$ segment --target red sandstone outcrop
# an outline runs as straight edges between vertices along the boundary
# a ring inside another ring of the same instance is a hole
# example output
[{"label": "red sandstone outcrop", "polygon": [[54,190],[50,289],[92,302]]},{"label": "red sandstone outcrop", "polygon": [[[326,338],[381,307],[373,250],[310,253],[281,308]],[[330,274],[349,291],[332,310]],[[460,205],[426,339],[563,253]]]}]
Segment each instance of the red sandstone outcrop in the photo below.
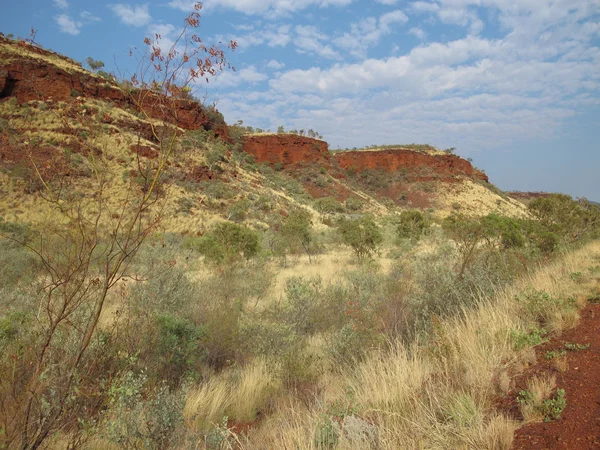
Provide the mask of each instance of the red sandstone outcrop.
[{"label": "red sandstone outcrop", "polygon": [[291,134],[264,134],[244,136],[243,150],[254,156],[259,163],[280,164],[284,167],[307,165],[318,165],[322,167],[329,167],[334,166],[343,170],[353,169],[359,172],[366,169],[382,170],[389,173],[404,171],[411,181],[427,181],[432,180],[455,181],[461,178],[474,178],[488,181],[487,175],[473,167],[470,162],[455,155],[435,155],[402,148],[372,151],[352,151],[328,152],[328,146],[326,142],[302,136]]},{"label": "red sandstone outcrop", "polygon": [[[224,139],[230,140],[226,123],[212,120],[207,110],[197,102],[180,99],[166,99],[162,95],[149,91],[139,90],[134,94],[127,93],[112,81],[83,72],[70,72],[42,59],[23,56],[16,58],[12,55],[2,53],[0,48],[0,61],[4,58],[9,62],[0,65],[0,98],[15,97],[19,103],[35,100],[71,101],[76,96],[99,99],[112,102],[122,108],[130,108],[137,111],[144,110],[150,117],[174,123],[181,128],[192,130],[202,128],[213,131]],[[62,58],[73,65],[75,62],[49,51],[23,43],[10,43],[15,46],[26,46],[27,51],[51,58]],[[3,43],[10,42],[3,38],[0,38]]]},{"label": "red sandstone outcrop", "polygon": [[330,155],[328,151],[328,144],[324,141],[292,134],[265,134],[261,135],[250,135],[244,136],[243,147],[244,151],[254,156],[259,163],[281,164],[285,167],[304,164],[314,164],[326,167],[330,167]]},{"label": "red sandstone outcrop", "polygon": [[487,174],[473,168],[470,162],[455,155],[436,155],[401,148],[397,149],[366,151],[349,151],[335,152],[333,158],[339,167],[343,169],[354,169],[358,171],[366,169],[383,170],[387,172],[395,172],[405,169],[408,176],[412,175],[418,181],[424,181],[429,179],[440,178],[446,181],[451,181],[458,177],[476,178],[488,182]]}]

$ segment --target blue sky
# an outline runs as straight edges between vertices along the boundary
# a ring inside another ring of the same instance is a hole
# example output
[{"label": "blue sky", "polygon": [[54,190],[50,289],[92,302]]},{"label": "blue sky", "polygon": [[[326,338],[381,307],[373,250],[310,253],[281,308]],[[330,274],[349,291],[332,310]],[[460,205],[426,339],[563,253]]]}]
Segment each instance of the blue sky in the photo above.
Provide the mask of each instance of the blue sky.
[{"label": "blue sky", "polygon": [[[329,142],[332,149],[378,144],[429,143],[442,148],[455,147],[461,156],[473,158],[475,165],[485,170],[495,184],[506,190],[538,190],[562,192],[600,202],[600,0],[205,0],[199,33],[207,43],[235,39],[240,47],[229,57],[237,71],[224,73],[207,85],[198,86],[198,94],[214,102],[230,124],[242,119],[245,124],[261,128],[316,129]],[[4,8],[0,21],[0,31],[25,36],[33,26],[40,44],[82,62],[88,55],[105,62],[107,70],[125,72],[133,66],[128,53],[131,46],[142,47],[143,37],[159,31],[165,40],[172,39],[195,2],[184,0],[110,3],[79,0],[24,0],[18,7]]]}]

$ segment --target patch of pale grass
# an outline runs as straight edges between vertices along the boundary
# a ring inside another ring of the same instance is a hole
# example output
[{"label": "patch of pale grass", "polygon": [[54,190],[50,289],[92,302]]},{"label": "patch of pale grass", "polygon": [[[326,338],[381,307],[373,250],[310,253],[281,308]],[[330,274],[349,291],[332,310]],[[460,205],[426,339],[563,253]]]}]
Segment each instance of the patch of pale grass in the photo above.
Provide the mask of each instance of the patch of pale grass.
[{"label": "patch of pale grass", "polygon": [[496,415],[489,420],[484,430],[484,434],[482,437],[482,441],[484,445],[483,449],[488,450],[509,450],[512,446],[514,438],[514,434],[518,426],[517,422],[511,420],[505,416],[501,415]]},{"label": "patch of pale grass", "polygon": [[236,371],[231,371],[212,377],[207,381],[189,391],[184,410],[184,415],[187,425],[196,432],[205,432],[220,422],[225,417],[237,422],[250,422],[256,419],[257,413],[267,407],[271,397],[277,392],[281,385],[263,359],[257,359],[250,364]]},{"label": "patch of pale grass", "polygon": [[555,368],[559,371],[562,372],[566,372],[568,368],[568,359],[566,355],[562,355],[564,356],[559,356],[553,359],[553,363]]},{"label": "patch of pale grass", "polygon": [[376,352],[370,355],[365,362],[358,366],[355,372],[351,374],[348,380],[348,384],[355,396],[357,403],[367,410],[391,412],[401,414],[409,411],[414,403],[416,398],[421,392],[425,383],[432,374],[433,368],[429,361],[421,356],[418,351],[408,352],[404,346],[398,345],[388,353]]},{"label": "patch of pale grass", "polygon": [[532,378],[528,381],[526,390],[530,395],[527,400],[520,404],[520,410],[526,423],[543,421],[544,417],[541,411],[544,400],[549,399],[556,385],[556,379],[555,375],[540,375]]},{"label": "patch of pale grass", "polygon": [[451,214],[455,209],[451,206],[457,203],[461,205],[460,212],[473,216],[482,216],[493,212],[497,212],[506,216],[523,218],[528,216],[527,209],[522,203],[508,197],[502,197],[489,189],[477,183],[470,180],[463,180],[462,182],[450,185],[448,183],[442,184],[438,190],[438,197],[439,203],[442,207],[436,211],[436,214],[443,217]]},{"label": "patch of pale grass", "polygon": [[249,422],[255,419],[258,412],[268,406],[269,398],[280,389],[280,381],[274,377],[274,373],[278,371],[271,367],[269,367],[263,359],[259,359],[243,369],[235,382],[235,386],[231,396],[231,400],[227,410],[228,415],[235,420],[242,422]]},{"label": "patch of pale grass", "polygon": [[[569,274],[586,271],[592,256],[600,251],[600,243],[596,242],[562,257],[487,299],[480,299],[477,309],[464,311],[463,317],[437,324],[435,339],[408,349],[399,343],[391,344],[389,350],[371,353],[359,364],[342,372],[325,373],[318,382],[319,388],[313,402],[296,399],[292,394],[279,396],[273,408],[260,427],[251,431],[245,448],[280,448],[284,449],[315,448],[318,442],[315,438],[322,429],[324,418],[331,417],[333,405],[352,405],[357,409],[352,414],[374,426],[377,434],[377,448],[386,449],[411,448],[445,449],[450,448],[471,448],[497,450],[509,449],[518,424],[497,413],[494,408],[494,399],[508,390],[510,383],[509,375],[536,357],[532,348],[514,351],[513,331],[526,331],[535,324],[522,314],[516,295],[530,289],[544,291],[557,298],[576,294],[581,287]],[[550,396],[554,388],[554,379],[542,376],[528,387],[539,405]],[[347,436],[341,435],[336,448],[354,448]],[[528,419],[538,414],[532,406]]]}]

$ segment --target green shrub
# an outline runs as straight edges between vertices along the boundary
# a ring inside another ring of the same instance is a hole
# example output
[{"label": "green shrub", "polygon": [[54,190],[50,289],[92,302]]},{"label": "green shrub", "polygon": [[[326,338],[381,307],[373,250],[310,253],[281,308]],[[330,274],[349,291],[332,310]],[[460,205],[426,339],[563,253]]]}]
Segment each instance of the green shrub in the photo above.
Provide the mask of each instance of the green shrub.
[{"label": "green shrub", "polygon": [[355,197],[349,197],[345,202],[345,206],[348,211],[361,211],[364,207],[364,202]]},{"label": "green shrub", "polygon": [[359,260],[372,257],[377,252],[379,247],[384,240],[379,227],[372,218],[367,216],[357,219],[342,219],[339,223],[338,230],[342,237],[343,242],[352,249]]},{"label": "green shrub", "polygon": [[244,199],[236,202],[229,206],[227,211],[228,215],[228,219],[238,223],[243,221],[246,219],[248,211],[250,207],[250,200]]},{"label": "green shrub", "polygon": [[153,389],[147,389],[147,378],[144,372],[136,373],[127,371],[112,381],[109,391],[109,408],[102,414],[105,418],[100,429],[103,437],[125,448],[140,448],[149,450],[171,448],[177,445],[183,421],[182,413],[185,400],[185,390],[171,392],[165,384]]},{"label": "green shrub", "polygon": [[216,225],[211,231],[207,233],[200,239],[194,247],[210,261],[216,263],[225,263],[230,264],[234,262],[241,256],[247,259],[251,258],[257,254],[259,249],[259,238],[256,232],[246,227],[235,224],[231,222],[223,222]]},{"label": "green shrub", "polygon": [[513,343],[513,347],[518,351],[523,349],[523,348],[536,346],[548,341],[546,337],[547,333],[544,329],[533,328],[527,332],[515,331],[511,332],[511,338]]},{"label": "green shrub", "polygon": [[313,240],[312,231],[312,222],[310,214],[306,211],[301,209],[294,209],[289,215],[280,229],[279,233],[287,249],[292,253],[298,253],[299,250],[306,252],[309,257],[311,257],[311,244]]},{"label": "green shrub", "polygon": [[333,197],[323,197],[315,200],[314,205],[316,210],[323,214],[330,214],[341,213],[345,210],[343,205]]},{"label": "green shrub", "polygon": [[201,184],[203,191],[209,199],[214,200],[221,200],[230,199],[236,196],[236,192],[232,187],[225,183],[217,180],[211,181],[206,181]]},{"label": "green shrub", "polygon": [[177,199],[176,204],[177,206],[176,213],[182,213],[187,215],[191,214],[191,209],[195,207],[195,202],[193,199],[185,197],[180,197],[182,198]]},{"label": "green shrub", "polygon": [[499,242],[503,249],[518,248],[524,246],[525,242],[522,225],[519,220],[494,214],[490,214],[480,219],[485,236],[489,243],[494,243]]},{"label": "green shrub", "polygon": [[396,231],[399,238],[402,239],[410,239],[414,241],[418,240],[426,232],[430,225],[429,221],[426,218],[423,213],[417,210],[410,210],[408,211],[404,211],[400,214]]}]

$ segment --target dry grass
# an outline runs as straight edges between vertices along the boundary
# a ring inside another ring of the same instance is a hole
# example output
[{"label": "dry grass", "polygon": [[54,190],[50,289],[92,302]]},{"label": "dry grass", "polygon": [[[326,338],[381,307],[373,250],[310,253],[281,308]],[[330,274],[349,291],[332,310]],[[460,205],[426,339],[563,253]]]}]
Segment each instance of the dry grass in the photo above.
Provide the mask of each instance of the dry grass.
[{"label": "dry grass", "polygon": [[184,411],[184,415],[187,425],[197,433],[204,432],[212,428],[216,424],[221,423],[224,417],[236,422],[245,423],[254,421],[258,413],[266,408],[271,398],[280,388],[279,380],[274,376],[275,371],[263,359],[257,359],[244,368],[227,372],[211,378],[206,382],[190,390],[188,394]]},{"label": "dry grass", "polygon": [[74,72],[102,79],[100,76],[85,69],[77,62],[71,59],[48,50],[43,50],[22,42],[15,46],[14,41],[6,40],[0,40],[0,53],[4,54],[9,59],[4,59],[8,62],[13,58],[21,58],[26,57],[46,62],[56,66],[70,73]]},{"label": "dry grass", "polygon": [[550,397],[556,385],[556,379],[555,375],[544,375],[540,376],[536,376],[530,379],[527,384],[527,392],[531,394],[531,398],[526,401],[521,403],[520,407],[525,423],[536,422],[543,421],[544,417],[541,411],[543,402]]},{"label": "dry grass", "polygon": [[[337,376],[331,376],[321,386],[321,392],[312,406],[290,400],[278,403],[273,414],[258,428],[250,432],[248,448],[319,448],[315,438],[323,425],[323,418],[332,413],[327,405],[348,401],[345,392],[351,392],[357,415],[377,427],[377,447],[384,449],[411,448],[433,448],[510,449],[517,424],[494,410],[493,402],[496,397],[505,393],[509,386],[508,373],[517,370],[522,359],[528,357],[530,351],[515,352],[511,332],[527,330],[532,324],[521,314],[516,295],[530,288],[547,292],[552,296],[576,295],[592,287],[589,283],[575,282],[568,275],[590,266],[591,256],[600,254],[600,242],[595,242],[558,260],[496,294],[494,298],[480,299],[479,307],[462,318],[437,324],[436,339],[427,344],[408,348],[398,343],[391,344],[389,351],[372,354],[361,364]],[[551,378],[533,380],[529,388],[539,404],[550,396],[554,383]],[[352,442],[344,430],[334,448],[367,448]],[[563,322],[561,329],[574,323],[568,315],[555,320]],[[538,419],[533,407],[526,420]]]},{"label": "dry grass", "polygon": [[437,193],[438,204],[440,205],[440,210],[435,210],[439,216],[444,217],[457,210],[452,205],[456,204],[460,205],[459,212],[473,216],[481,216],[496,212],[504,216],[522,218],[527,216],[527,209],[522,203],[508,197],[504,198],[481,185],[470,180],[463,180],[461,183],[451,184],[446,183],[441,185]]}]

